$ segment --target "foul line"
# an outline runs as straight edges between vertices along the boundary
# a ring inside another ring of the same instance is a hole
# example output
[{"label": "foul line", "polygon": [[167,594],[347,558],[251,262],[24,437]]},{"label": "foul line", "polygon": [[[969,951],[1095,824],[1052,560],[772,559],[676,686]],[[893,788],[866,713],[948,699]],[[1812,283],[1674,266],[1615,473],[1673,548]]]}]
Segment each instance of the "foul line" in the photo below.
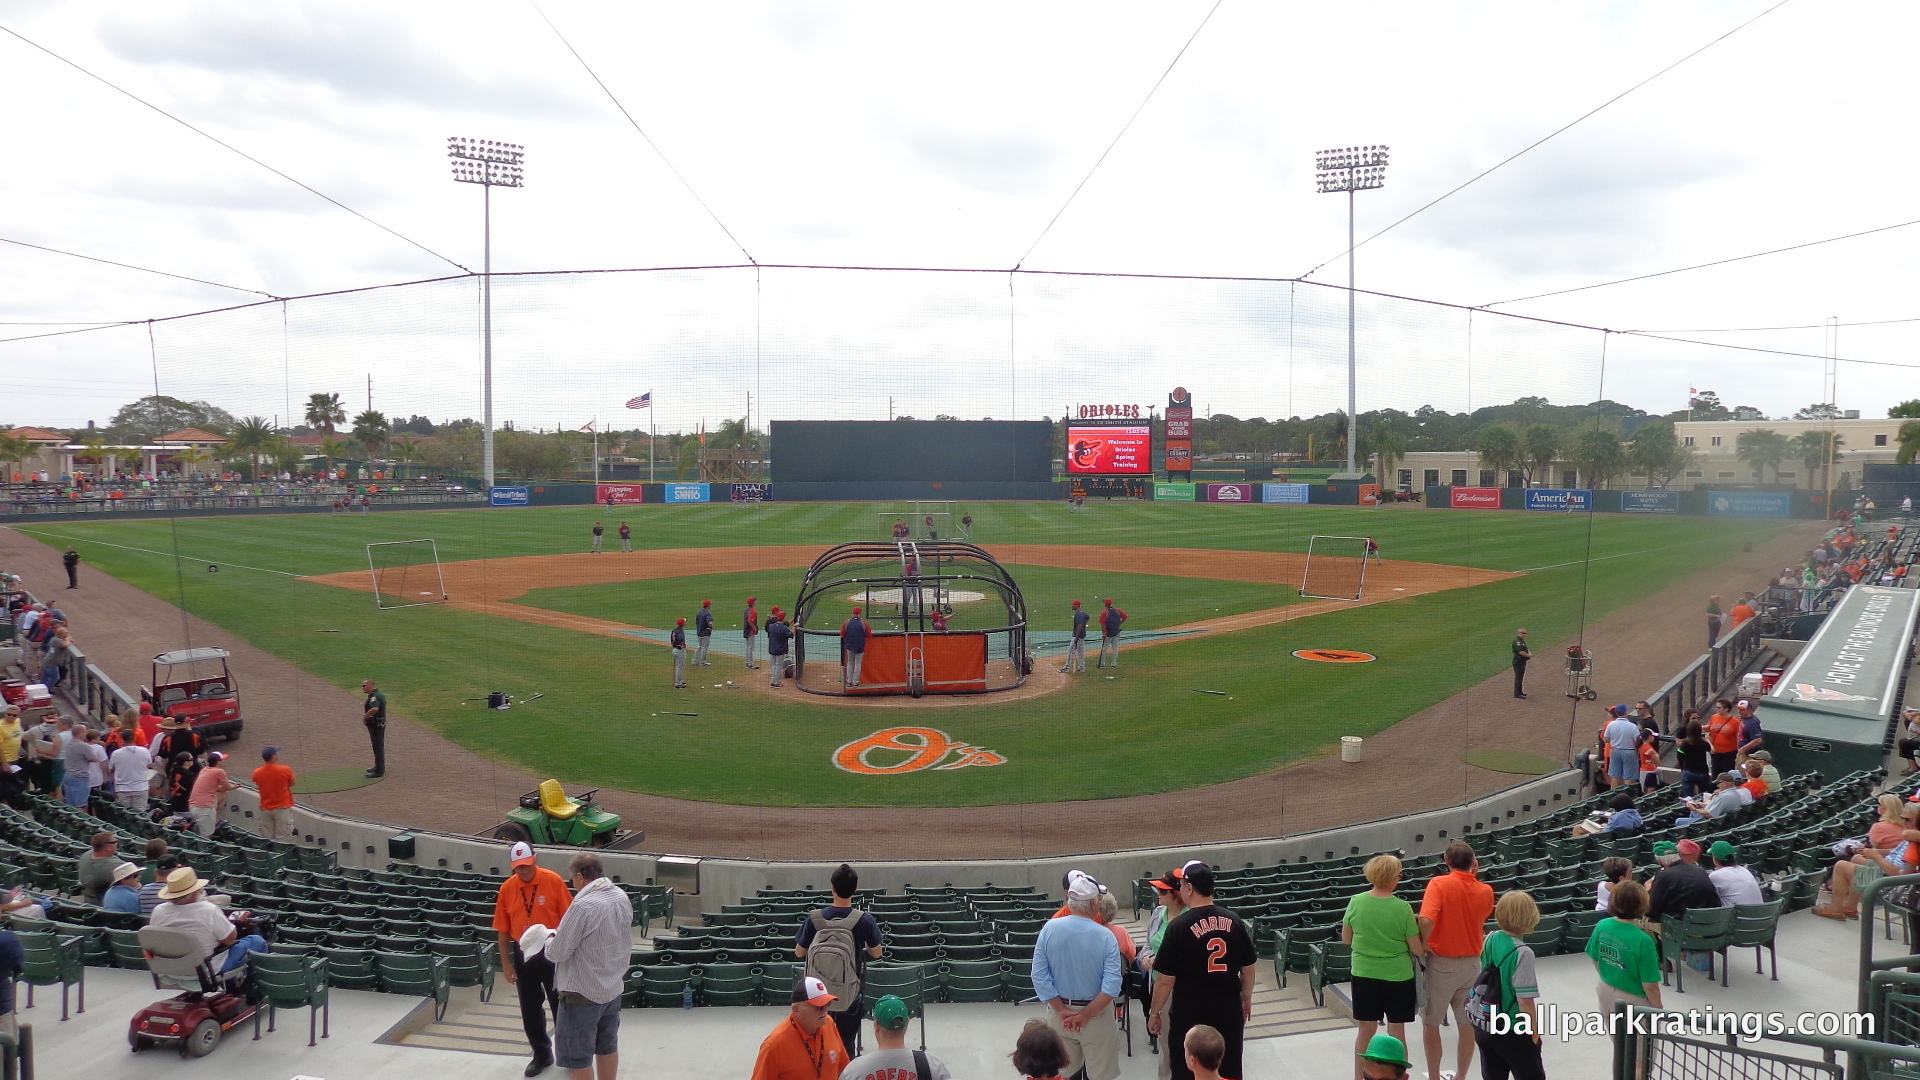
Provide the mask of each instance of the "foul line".
[{"label": "foul line", "polygon": [[68,540],[75,543],[86,543],[118,549],[152,554],[176,559],[187,558],[191,561],[204,562],[210,565],[228,566],[295,578],[300,578],[308,575],[251,566],[228,561],[185,556],[178,552],[168,552],[116,544],[61,534],[47,533],[11,525],[11,530],[33,536],[42,536]]},{"label": "foul line", "polygon": [[1669,545],[1658,548],[1571,561],[1517,571],[1514,573],[1529,573],[1543,570],[1583,564],[1598,561],[1648,554],[1663,550],[1712,542],[1721,542],[1722,538],[1715,537]]}]

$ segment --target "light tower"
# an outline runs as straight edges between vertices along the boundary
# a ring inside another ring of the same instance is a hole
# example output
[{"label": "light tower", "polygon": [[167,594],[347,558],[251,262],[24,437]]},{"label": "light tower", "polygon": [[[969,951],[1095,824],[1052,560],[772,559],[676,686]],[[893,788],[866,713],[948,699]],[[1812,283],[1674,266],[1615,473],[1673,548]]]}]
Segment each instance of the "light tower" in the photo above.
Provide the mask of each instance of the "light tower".
[{"label": "light tower", "polygon": [[1316,179],[1319,193],[1347,193],[1349,197],[1349,245],[1347,252],[1349,275],[1349,327],[1349,392],[1346,449],[1346,473],[1356,474],[1357,432],[1357,368],[1356,364],[1354,239],[1355,191],[1383,188],[1389,147],[1382,145],[1322,150],[1316,153]]},{"label": "light tower", "polygon": [[490,215],[490,197],[492,186],[522,188],[524,147],[520,145],[455,136],[448,139],[448,154],[452,162],[453,178],[458,182],[483,186],[483,271],[481,277],[483,321],[483,454],[482,468],[484,484],[490,491],[495,482],[491,328]]}]

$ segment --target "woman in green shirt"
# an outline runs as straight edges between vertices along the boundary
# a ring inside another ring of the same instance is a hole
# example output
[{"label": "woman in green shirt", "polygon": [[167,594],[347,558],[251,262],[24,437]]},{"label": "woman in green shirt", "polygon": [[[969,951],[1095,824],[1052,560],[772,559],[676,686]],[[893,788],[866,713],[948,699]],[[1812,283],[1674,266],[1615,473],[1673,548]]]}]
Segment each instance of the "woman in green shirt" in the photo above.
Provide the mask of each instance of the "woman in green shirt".
[{"label": "woman in green shirt", "polygon": [[1614,885],[1610,897],[1608,910],[1611,917],[1597,923],[1586,947],[1599,975],[1598,998],[1601,1011],[1610,1013],[1617,1002],[1661,1008],[1661,976],[1659,947],[1650,934],[1634,921],[1646,915],[1650,905],[1649,893],[1644,886],[1628,878]]},{"label": "woman in green shirt", "polygon": [[1367,862],[1364,873],[1372,888],[1351,898],[1343,918],[1342,941],[1350,945],[1353,994],[1352,1015],[1357,1024],[1355,1078],[1360,1080],[1360,1061],[1382,1020],[1386,1022],[1391,1035],[1405,1042],[1405,1025],[1416,1017],[1415,958],[1425,952],[1417,919],[1410,904],[1394,895],[1404,870],[1400,858],[1382,854]]}]

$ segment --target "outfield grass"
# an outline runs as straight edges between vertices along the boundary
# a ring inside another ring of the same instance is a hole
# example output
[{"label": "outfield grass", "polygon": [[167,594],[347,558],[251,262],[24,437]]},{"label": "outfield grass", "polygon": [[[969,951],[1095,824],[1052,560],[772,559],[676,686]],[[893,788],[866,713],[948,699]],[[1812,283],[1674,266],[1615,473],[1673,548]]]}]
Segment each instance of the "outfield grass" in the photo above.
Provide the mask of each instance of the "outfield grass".
[{"label": "outfield grass", "polygon": [[[1079,598],[1092,614],[1106,597],[1129,613],[1128,630],[1153,629],[1283,606],[1298,599],[1296,589],[1257,583],[1012,565],[1008,566],[1024,597],[1031,622],[1064,625],[1072,600]],[[686,618],[691,626],[702,599],[713,599],[717,632],[738,631],[744,596],[757,596],[763,619],[775,603],[793,611],[800,570],[748,572],[531,590],[514,602],[545,609],[657,628],[670,628],[676,618]],[[997,599],[957,604],[950,626],[957,630],[1006,625],[1006,612]],[[819,608],[832,625],[845,618],[862,598],[856,589],[835,593],[840,603]],[[892,609],[875,605],[874,612]]]},{"label": "outfield grass", "polygon": [[[1328,752],[1342,735],[1370,735],[1503,669],[1513,628],[1523,624],[1548,643],[1718,561],[1734,540],[1765,540],[1793,523],[1702,519],[1318,507],[1255,507],[1096,502],[1077,515],[1054,503],[972,505],[977,541],[1302,551],[1313,534],[1376,535],[1387,557],[1531,572],[1509,580],[1129,653],[1116,679],[1084,675],[1068,691],[1031,700],[901,713],[769,700],[737,691],[672,691],[669,653],[657,646],[529,625],[444,607],[377,612],[366,594],[286,577],[364,568],[366,542],[434,537],[445,560],[583,551],[591,522],[621,520],[595,507],[180,519],[177,575],[173,523],[158,521],[63,522],[20,527],[51,544],[76,543],[89,565],[185,607],[344,688],[377,677],[397,711],[502,762],[571,781],[704,800],[774,805],[968,805],[1092,798],[1175,790],[1241,777]],[[876,539],[873,504],[763,505],[628,507],[642,549]],[[833,749],[885,726],[920,723],[1006,755],[1007,765],[882,777],[851,776],[831,766]],[[1058,596],[1094,596],[1110,576],[1143,578],[1121,594],[1160,598],[1165,615],[1137,602],[1128,610],[1165,626],[1188,598],[1209,595],[1210,582],[1160,578],[1145,564],[1137,576],[1059,570],[1035,616],[1036,628],[1063,629]],[[1329,665],[1295,661],[1287,653],[1307,647],[1364,649],[1381,657],[1377,664]],[[707,579],[649,583],[665,609],[680,610],[709,592]],[[507,714],[461,700],[495,688],[545,699]],[[1250,607],[1269,606],[1257,586],[1232,585],[1211,594]],[[556,588],[533,598],[549,605],[587,601]],[[697,720],[652,715],[667,710],[699,712]],[[752,587],[765,599],[793,591]]]}]

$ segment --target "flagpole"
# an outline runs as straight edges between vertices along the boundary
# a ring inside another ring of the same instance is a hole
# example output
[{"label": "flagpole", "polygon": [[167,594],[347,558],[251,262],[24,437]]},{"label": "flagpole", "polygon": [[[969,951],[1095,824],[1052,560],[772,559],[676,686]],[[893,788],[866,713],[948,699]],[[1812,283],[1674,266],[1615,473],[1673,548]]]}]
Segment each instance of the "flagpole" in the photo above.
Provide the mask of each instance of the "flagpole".
[{"label": "flagpole", "polygon": [[598,486],[600,478],[600,472],[597,445],[597,416],[591,424],[592,438],[592,448],[594,483]]},{"label": "flagpole", "polygon": [[649,402],[649,482],[655,482],[655,464],[656,460],[654,443],[656,427],[655,416],[656,411]]}]

